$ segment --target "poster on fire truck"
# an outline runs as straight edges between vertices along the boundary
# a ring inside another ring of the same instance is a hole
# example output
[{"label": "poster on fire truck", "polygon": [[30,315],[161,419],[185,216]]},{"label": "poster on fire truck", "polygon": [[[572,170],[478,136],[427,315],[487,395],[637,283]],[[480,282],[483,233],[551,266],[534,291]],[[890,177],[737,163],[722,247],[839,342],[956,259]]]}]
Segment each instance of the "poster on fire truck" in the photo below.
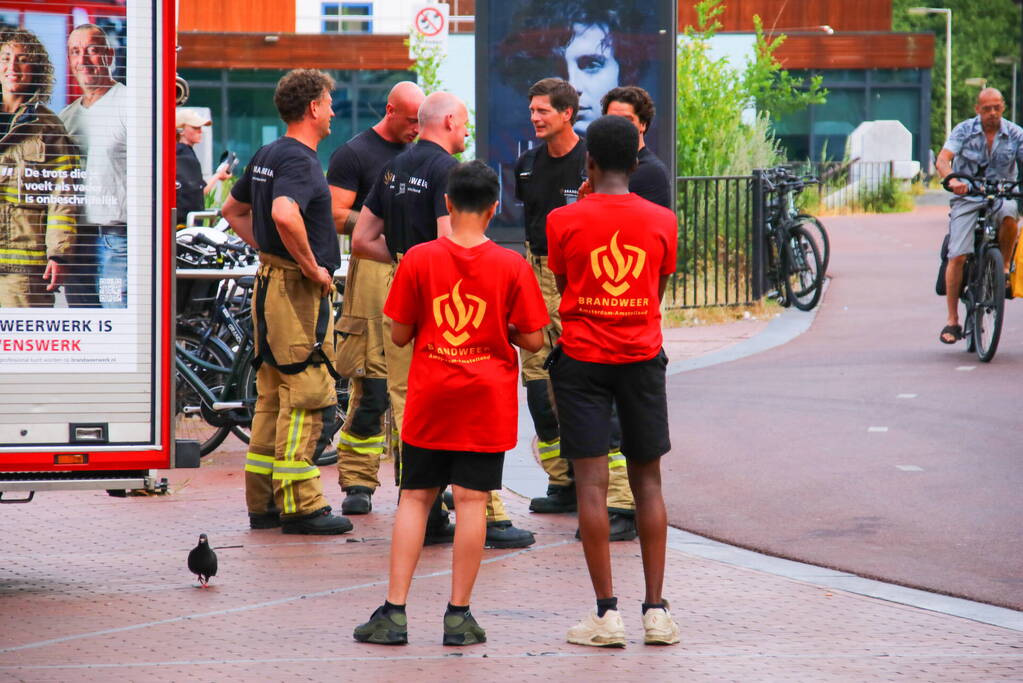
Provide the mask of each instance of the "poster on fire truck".
[{"label": "poster on fire truck", "polygon": [[137,0],[28,2],[0,1],[0,304],[0,374],[136,372],[147,348],[154,294],[153,273],[155,212],[154,191],[154,2]]}]

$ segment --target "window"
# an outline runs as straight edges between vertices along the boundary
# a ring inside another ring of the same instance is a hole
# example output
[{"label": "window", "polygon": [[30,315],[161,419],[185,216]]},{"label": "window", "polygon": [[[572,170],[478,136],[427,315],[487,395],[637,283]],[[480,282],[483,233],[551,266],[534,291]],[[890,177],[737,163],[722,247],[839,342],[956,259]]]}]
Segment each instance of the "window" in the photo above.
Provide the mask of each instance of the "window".
[{"label": "window", "polygon": [[372,33],[372,2],[324,2],[321,7],[322,31],[326,33]]}]

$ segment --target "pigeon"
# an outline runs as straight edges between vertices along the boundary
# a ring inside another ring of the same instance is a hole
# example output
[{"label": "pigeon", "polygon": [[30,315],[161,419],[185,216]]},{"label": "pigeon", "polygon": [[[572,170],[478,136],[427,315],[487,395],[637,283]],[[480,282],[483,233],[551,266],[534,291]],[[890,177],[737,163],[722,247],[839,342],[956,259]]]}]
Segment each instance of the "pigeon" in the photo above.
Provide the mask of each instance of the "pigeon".
[{"label": "pigeon", "polygon": [[188,556],[187,565],[190,571],[198,576],[202,588],[207,587],[209,579],[217,574],[217,558],[215,553],[209,546],[207,535],[204,533],[199,535],[199,541],[196,547],[191,550]]}]

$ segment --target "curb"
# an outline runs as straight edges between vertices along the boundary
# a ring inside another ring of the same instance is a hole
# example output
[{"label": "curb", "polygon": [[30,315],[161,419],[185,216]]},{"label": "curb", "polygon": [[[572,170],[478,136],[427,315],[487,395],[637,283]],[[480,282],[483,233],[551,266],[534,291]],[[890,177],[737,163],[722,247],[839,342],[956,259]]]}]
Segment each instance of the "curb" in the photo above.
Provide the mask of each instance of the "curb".
[{"label": "curb", "polygon": [[[706,538],[681,529],[668,526],[668,547],[676,551],[703,558],[795,580],[826,588],[860,595],[1013,630],[1023,632],[1023,612],[865,578],[852,574],[760,553]],[[788,343],[808,330],[816,317],[820,304],[809,312],[787,309],[774,319],[757,335],[726,348],[697,357],[669,363],[666,372],[670,376],[748,357]],[[522,403],[519,412],[519,441],[515,448],[506,453],[504,488],[526,499],[546,494],[547,480],[532,454],[533,425],[527,407]]]}]

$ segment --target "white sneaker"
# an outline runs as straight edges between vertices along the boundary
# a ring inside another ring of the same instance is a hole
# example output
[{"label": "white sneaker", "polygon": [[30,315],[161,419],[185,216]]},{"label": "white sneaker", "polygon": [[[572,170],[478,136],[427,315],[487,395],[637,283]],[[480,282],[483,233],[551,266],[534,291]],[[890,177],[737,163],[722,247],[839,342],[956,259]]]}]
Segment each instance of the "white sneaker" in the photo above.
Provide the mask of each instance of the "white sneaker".
[{"label": "white sneaker", "polygon": [[625,647],[626,642],[624,625],[619,612],[613,609],[606,611],[604,617],[598,617],[595,610],[590,612],[585,619],[568,630],[567,639],[569,643],[600,647]]},{"label": "white sneaker", "polygon": [[664,608],[650,608],[643,616],[643,624],[645,633],[644,640],[645,644],[660,645],[668,645],[680,643],[680,630],[667,608]]}]

